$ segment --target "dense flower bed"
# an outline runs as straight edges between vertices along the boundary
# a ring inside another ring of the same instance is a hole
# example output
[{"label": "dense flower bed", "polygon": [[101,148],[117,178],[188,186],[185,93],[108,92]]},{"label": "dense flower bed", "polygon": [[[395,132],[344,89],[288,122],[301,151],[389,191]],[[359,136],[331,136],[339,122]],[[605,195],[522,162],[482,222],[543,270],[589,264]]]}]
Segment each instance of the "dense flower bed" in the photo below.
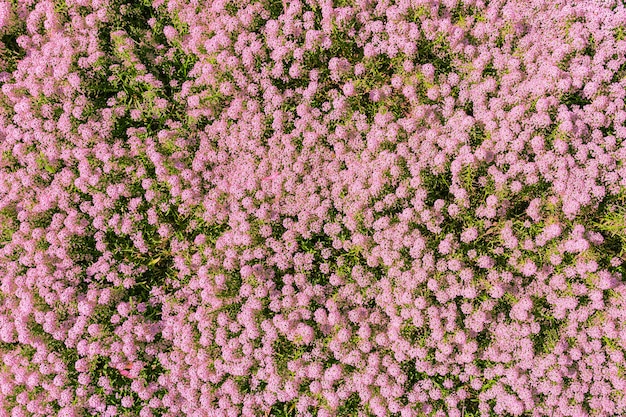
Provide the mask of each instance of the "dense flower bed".
[{"label": "dense flower bed", "polygon": [[0,10],[0,417],[48,416],[412,416],[461,417],[514,416],[626,416],[626,296],[624,255],[626,246],[626,6],[618,0],[336,0],[260,0],[2,0]]}]

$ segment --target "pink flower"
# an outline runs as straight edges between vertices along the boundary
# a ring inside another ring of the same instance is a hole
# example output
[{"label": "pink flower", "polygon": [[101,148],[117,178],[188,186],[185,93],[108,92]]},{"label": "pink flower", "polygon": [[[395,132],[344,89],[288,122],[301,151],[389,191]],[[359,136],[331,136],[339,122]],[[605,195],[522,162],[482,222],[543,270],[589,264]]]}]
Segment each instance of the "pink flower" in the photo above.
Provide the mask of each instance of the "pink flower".
[{"label": "pink flower", "polygon": [[535,274],[537,270],[537,267],[533,261],[529,260],[527,260],[524,264],[521,270],[522,274],[525,276],[529,277]]},{"label": "pink flower", "polygon": [[9,24],[11,12],[11,6],[10,2],[6,1],[1,1],[0,4],[0,32],[2,32],[4,28],[8,26]]},{"label": "pink flower", "polygon": [[469,243],[474,240],[478,237],[478,231],[474,226],[463,231],[461,234],[460,240],[465,243]]},{"label": "pink flower", "polygon": [[126,408],[131,408],[134,402],[131,396],[124,396],[121,401],[121,405]]},{"label": "pink flower", "polygon": [[348,97],[350,97],[354,95],[355,93],[355,88],[353,83],[349,82],[347,82],[347,83],[343,85],[342,90],[344,94]]}]

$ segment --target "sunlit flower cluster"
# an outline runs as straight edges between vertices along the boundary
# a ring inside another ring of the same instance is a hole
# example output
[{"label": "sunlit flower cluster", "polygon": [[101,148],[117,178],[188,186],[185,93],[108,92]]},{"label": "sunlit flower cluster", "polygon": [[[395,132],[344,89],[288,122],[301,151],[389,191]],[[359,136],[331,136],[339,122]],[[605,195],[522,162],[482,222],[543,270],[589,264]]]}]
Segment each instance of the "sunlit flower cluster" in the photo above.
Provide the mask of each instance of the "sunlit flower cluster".
[{"label": "sunlit flower cluster", "polygon": [[593,417],[626,415],[626,267],[626,6],[618,0],[380,0],[18,0],[0,0],[0,417],[159,416],[340,416],[463,417],[516,416]]}]

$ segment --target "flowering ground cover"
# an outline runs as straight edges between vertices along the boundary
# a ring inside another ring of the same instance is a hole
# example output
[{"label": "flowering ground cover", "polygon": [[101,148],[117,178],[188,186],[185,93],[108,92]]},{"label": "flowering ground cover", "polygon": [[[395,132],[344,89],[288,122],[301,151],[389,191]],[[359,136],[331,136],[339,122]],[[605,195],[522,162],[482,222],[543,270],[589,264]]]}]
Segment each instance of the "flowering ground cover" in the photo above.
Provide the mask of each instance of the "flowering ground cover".
[{"label": "flowering ground cover", "polygon": [[0,417],[161,416],[390,416],[411,417],[566,416],[626,416],[626,106],[626,6],[618,0],[288,0],[0,0]]}]

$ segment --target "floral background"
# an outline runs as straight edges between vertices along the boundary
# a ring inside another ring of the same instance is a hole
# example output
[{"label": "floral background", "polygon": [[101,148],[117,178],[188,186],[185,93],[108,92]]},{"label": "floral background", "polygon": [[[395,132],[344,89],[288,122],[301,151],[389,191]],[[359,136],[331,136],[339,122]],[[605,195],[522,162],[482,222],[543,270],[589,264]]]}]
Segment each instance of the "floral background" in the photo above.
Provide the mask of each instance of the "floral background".
[{"label": "floral background", "polygon": [[321,416],[481,417],[496,416],[617,416],[626,414],[626,295],[624,258],[626,238],[626,5],[618,0],[336,0],[2,0],[0,14],[0,417],[51,416]]}]

